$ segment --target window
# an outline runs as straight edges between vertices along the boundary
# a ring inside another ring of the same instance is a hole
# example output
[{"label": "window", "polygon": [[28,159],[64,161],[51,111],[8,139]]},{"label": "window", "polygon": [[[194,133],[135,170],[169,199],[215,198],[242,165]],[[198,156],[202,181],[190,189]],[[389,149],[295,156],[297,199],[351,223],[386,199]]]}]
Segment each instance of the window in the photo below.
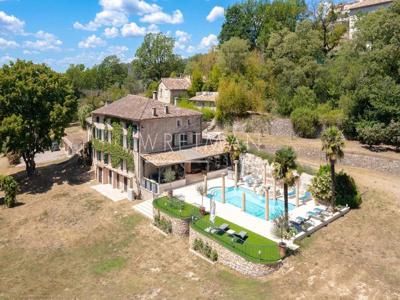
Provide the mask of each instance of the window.
[{"label": "window", "polygon": [[124,160],[122,160],[120,164],[120,168],[123,172],[124,168]]},{"label": "window", "polygon": [[105,130],[104,133],[104,140],[107,141],[108,141],[108,130]]},{"label": "window", "polygon": [[180,134],[180,146],[184,146],[188,144],[188,138],[187,134]]},{"label": "window", "polygon": [[177,120],[177,127],[181,127],[181,121],[179,120]]},{"label": "window", "polygon": [[100,161],[101,161],[101,152],[99,151],[97,151],[97,160]]},{"label": "window", "polygon": [[100,119],[98,115],[96,118],[96,122],[99,123],[100,121]]},{"label": "window", "polygon": [[187,123],[190,127],[191,123],[191,120],[189,119],[188,118]]},{"label": "window", "polygon": [[195,144],[197,144],[197,134],[195,133],[193,133],[192,139],[192,143]]},{"label": "window", "polygon": [[106,153],[104,153],[104,163],[107,164],[109,163],[109,155]]}]

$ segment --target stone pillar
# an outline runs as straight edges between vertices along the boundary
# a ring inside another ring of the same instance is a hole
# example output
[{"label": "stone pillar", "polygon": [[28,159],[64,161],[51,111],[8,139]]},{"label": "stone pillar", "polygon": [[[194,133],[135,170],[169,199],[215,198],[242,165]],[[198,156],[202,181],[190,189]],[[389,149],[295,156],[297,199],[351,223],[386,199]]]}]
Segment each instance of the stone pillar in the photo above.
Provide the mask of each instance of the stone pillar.
[{"label": "stone pillar", "polygon": [[299,201],[300,187],[300,179],[299,177],[296,181],[296,206],[299,207],[300,205]]},{"label": "stone pillar", "polygon": [[236,189],[238,185],[238,175],[239,177],[238,170],[238,160],[235,160],[234,163],[234,179]]},{"label": "stone pillar", "polygon": [[277,179],[273,178],[273,192],[274,196],[273,194],[273,199],[276,200],[277,198],[277,191],[276,184],[276,180]]},{"label": "stone pillar", "polygon": [[266,221],[269,221],[269,186],[266,190],[265,197],[265,217]]},{"label": "stone pillar", "polygon": [[221,200],[223,204],[224,202],[225,204],[225,173],[223,173],[222,176],[222,191],[221,189],[222,196],[221,194],[222,198]]},{"label": "stone pillar", "polygon": [[204,189],[204,193],[207,194],[208,187],[207,184],[207,175],[205,172],[204,177],[204,186],[203,184]]},{"label": "stone pillar", "polygon": [[117,177],[115,172],[113,170],[112,175],[112,185],[115,190],[117,187]]},{"label": "stone pillar", "polygon": [[246,195],[244,191],[242,194],[242,205],[241,210],[244,211],[246,210]]}]

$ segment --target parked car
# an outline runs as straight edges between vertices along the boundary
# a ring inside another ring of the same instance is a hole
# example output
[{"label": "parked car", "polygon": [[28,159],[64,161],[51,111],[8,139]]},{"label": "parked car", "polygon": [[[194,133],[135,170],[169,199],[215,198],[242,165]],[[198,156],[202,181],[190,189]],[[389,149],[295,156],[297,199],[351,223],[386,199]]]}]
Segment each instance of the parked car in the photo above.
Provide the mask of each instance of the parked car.
[{"label": "parked car", "polygon": [[59,145],[57,141],[53,141],[51,146],[51,150],[52,152],[57,151],[61,150],[60,149]]}]

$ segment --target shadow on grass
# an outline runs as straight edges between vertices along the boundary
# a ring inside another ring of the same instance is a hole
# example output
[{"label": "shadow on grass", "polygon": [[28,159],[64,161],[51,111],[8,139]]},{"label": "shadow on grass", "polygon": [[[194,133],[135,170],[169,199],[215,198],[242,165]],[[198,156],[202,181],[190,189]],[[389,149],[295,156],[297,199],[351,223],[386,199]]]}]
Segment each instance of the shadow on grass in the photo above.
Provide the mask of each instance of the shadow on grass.
[{"label": "shadow on grass", "polygon": [[31,177],[27,177],[25,170],[12,175],[19,182],[20,193],[36,194],[45,193],[51,189],[54,184],[60,185],[66,183],[73,185],[79,185],[91,181],[90,167],[79,164],[77,156],[74,156],[69,159],[60,163],[56,163],[36,168],[37,174]]}]

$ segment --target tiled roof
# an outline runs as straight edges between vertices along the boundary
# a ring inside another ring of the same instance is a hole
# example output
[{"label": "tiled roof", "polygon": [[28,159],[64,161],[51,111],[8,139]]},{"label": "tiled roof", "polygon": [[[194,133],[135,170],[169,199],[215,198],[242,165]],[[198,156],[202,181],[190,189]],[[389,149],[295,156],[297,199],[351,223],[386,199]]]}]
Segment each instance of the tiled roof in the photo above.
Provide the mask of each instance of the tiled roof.
[{"label": "tiled roof", "polygon": [[344,6],[345,11],[346,10],[349,10],[361,8],[366,7],[377,5],[387,4],[393,2],[393,0],[364,0],[348,4]]},{"label": "tiled roof", "polygon": [[148,162],[158,167],[163,166],[171,165],[184,162],[203,159],[210,156],[214,156],[226,153],[225,147],[227,143],[223,142],[216,142],[216,143],[208,145],[199,146],[187,149],[174,151],[165,152],[148,154],[142,154],[141,156]]},{"label": "tiled roof", "polygon": [[[151,119],[155,119],[188,116],[194,116],[201,115],[201,113],[193,110],[179,108],[168,104],[168,113],[165,112],[165,108],[166,104],[162,102],[144,97],[135,95],[128,95],[112,103],[102,107],[92,112],[92,114],[102,115],[120,118],[128,120],[137,121]],[[156,112],[155,117],[153,113],[154,108]]]},{"label": "tiled roof", "polygon": [[161,81],[166,87],[167,89],[172,90],[187,90],[190,88],[191,84],[191,82],[189,78],[162,78]]},{"label": "tiled roof", "polygon": [[218,96],[218,92],[204,92],[202,93],[197,95],[191,98],[190,99],[190,100],[195,101],[214,102],[215,102]]}]

